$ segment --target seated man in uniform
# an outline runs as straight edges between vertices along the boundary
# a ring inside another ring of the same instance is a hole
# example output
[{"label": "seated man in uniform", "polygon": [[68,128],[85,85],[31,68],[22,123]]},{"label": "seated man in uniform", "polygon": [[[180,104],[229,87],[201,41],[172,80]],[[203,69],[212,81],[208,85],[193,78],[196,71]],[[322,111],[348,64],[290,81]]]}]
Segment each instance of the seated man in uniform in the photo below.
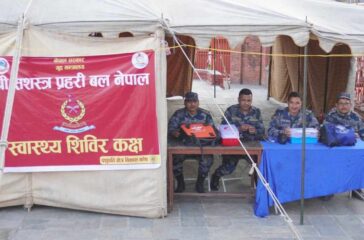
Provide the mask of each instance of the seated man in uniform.
[{"label": "seated man in uniform", "polygon": [[[239,132],[239,136],[241,140],[246,141],[262,140],[265,132],[260,110],[257,108],[252,106],[252,94],[251,90],[246,88],[239,91],[238,104],[232,105],[226,110],[224,115],[229,123],[234,125],[238,128]],[[217,168],[212,176],[210,186],[211,190],[216,191],[219,189],[219,180],[222,176],[230,174],[235,170],[238,160],[242,158],[242,156],[236,155],[223,155],[222,164]],[[223,118],[221,124],[227,124],[226,120]]]},{"label": "seated man in uniform", "polygon": [[[181,128],[182,124],[200,123],[209,125],[214,126],[214,123],[211,114],[206,110],[199,108],[199,101],[197,93],[191,92],[187,92],[185,96],[184,102],[185,108],[180,109],[175,112],[170,119],[168,125],[168,134],[172,137],[177,139],[182,140],[186,143],[186,141],[191,141],[186,144],[190,145],[193,144],[191,139],[185,136]],[[185,185],[183,173],[183,161],[187,158],[194,158],[199,161],[198,176],[195,187],[196,191],[200,193],[204,193],[204,181],[213,162],[213,155],[175,155],[173,159],[173,169],[174,175],[177,181],[177,187],[174,191],[178,193],[185,191]]]},{"label": "seated man in uniform", "polygon": [[[354,129],[357,136],[364,140],[364,123],[361,117],[356,113],[352,110],[352,106],[350,94],[346,93],[340,93],[337,97],[336,106],[332,109],[328,113],[325,118],[323,124],[327,123],[331,123],[337,125],[351,126]],[[352,192],[352,196],[361,200],[363,200],[357,192],[361,192],[360,188],[359,190]],[[330,195],[325,199],[328,200],[333,195]]]},{"label": "seated man in uniform", "polygon": [[288,107],[282,108],[277,109],[273,116],[269,126],[268,133],[269,140],[276,142],[285,143],[291,135],[290,128],[302,128],[303,126],[302,121],[304,115],[306,118],[306,128],[314,128],[319,129],[319,123],[318,121],[310,110],[306,110],[305,114],[301,111],[302,101],[300,95],[296,92],[291,92],[288,97]]}]

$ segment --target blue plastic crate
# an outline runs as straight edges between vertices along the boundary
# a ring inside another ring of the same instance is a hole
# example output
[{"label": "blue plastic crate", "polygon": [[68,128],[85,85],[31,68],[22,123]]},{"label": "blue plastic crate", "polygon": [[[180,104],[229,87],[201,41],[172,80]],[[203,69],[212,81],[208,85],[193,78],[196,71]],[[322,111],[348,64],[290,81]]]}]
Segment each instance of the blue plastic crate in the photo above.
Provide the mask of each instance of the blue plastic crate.
[{"label": "blue plastic crate", "polygon": [[[290,143],[293,144],[301,144],[302,142],[302,137],[297,137],[299,138],[293,137],[290,138]],[[318,138],[316,137],[306,137],[306,143],[311,144],[313,144],[318,142]]]}]

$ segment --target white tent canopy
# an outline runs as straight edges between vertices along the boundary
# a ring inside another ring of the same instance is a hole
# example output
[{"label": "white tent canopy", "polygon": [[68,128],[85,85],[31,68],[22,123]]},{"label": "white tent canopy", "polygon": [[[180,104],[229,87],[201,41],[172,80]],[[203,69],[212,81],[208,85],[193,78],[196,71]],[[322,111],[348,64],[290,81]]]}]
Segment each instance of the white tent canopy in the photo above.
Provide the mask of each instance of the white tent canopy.
[{"label": "white tent canopy", "polygon": [[[318,37],[324,50],[329,52],[336,43],[347,43],[355,53],[364,53],[364,6],[352,5],[329,0],[303,0],[298,2],[287,0],[274,0],[270,1],[258,0],[216,0],[212,1],[204,0],[195,1],[189,0],[180,1],[148,0],[133,1],[119,0],[106,0],[102,1],[94,0],[77,0],[69,1],[55,0],[51,1],[33,0],[27,17],[29,24],[39,26],[56,31],[80,34],[87,34],[91,32],[102,32],[106,36],[117,36],[117,33],[129,31],[135,35],[155,32],[158,27],[162,25],[163,19],[167,21],[169,26],[177,33],[193,36],[199,46],[207,46],[211,38],[221,35],[229,39],[231,47],[235,45],[249,35],[257,35],[264,46],[272,45],[277,35],[289,35],[299,47],[307,43],[310,31]],[[30,0],[2,0],[0,4],[0,33],[16,27],[19,17],[25,9]]]},{"label": "white tent canopy", "polygon": [[[37,26],[56,31],[61,32],[81,34],[88,34],[92,32],[115,33],[130,31],[137,34],[154,32],[159,25],[161,14],[158,5],[155,5],[153,1],[144,0],[136,1],[128,1],[106,0],[102,1],[96,0],[76,0],[68,1],[56,0],[52,1],[36,0],[32,0],[31,5],[27,14],[27,21],[29,25]],[[26,7],[30,0],[19,0],[15,1],[9,0],[3,0],[0,4],[0,32],[8,30],[17,26],[17,22],[21,14],[25,11]]]},{"label": "white tent canopy", "polygon": [[215,1],[201,0],[199,1],[188,0],[184,1],[167,1],[163,8],[164,18],[168,19],[170,27],[176,32],[194,37],[198,46],[204,46],[208,48],[211,38],[218,36],[224,36],[229,40],[230,46],[235,47],[236,44],[243,41],[245,37],[253,35],[258,36],[264,46],[271,46],[275,40],[277,35],[287,35],[291,37],[297,45],[302,46],[307,43],[309,36],[309,29],[304,21],[292,18],[270,10],[255,4],[255,0],[240,1],[236,1],[219,0]]},{"label": "white tent canopy", "polygon": [[[51,1],[33,0],[27,16],[28,24],[38,26],[56,31],[80,34],[88,34],[92,32],[102,32],[104,36],[116,36],[120,32],[131,32],[135,35],[154,32],[156,28],[163,25],[163,18],[176,33],[193,36],[199,45],[207,47],[211,38],[222,35],[229,39],[232,46],[244,40],[245,36],[254,35],[259,36],[263,45],[272,45],[277,35],[285,34],[292,37],[297,45],[303,46],[307,43],[309,35],[309,29],[304,21],[297,20],[272,11],[255,4],[253,0],[245,1],[230,1],[224,0],[212,1],[204,0],[196,1],[188,0],[184,1],[144,0],[139,1],[111,0],[100,1],[94,0],[87,1],[81,0],[67,1],[57,0]],[[16,27],[19,17],[25,9],[29,0],[14,1],[10,0],[2,0],[1,5],[5,6],[0,9],[0,33]]]},{"label": "white tent canopy", "polygon": [[232,46],[241,41],[248,35],[254,35],[259,37],[263,46],[271,46],[277,35],[286,35],[291,37],[298,46],[302,46],[307,44],[310,32],[316,35],[320,42],[321,47],[327,52],[331,51],[335,44],[342,43],[348,44],[353,53],[364,54],[364,7],[356,5],[351,5],[330,0],[303,0],[299,1],[281,0],[263,1],[265,0],[225,0],[209,1],[205,0],[197,1],[188,1],[168,1],[162,11],[165,18],[169,19],[171,28],[178,33],[189,35],[195,38],[200,45],[206,46],[210,38],[220,35],[222,35],[230,40]]},{"label": "white tent canopy", "polygon": [[278,0],[271,1],[255,0],[256,4],[263,6],[271,10],[302,21],[307,21],[311,26],[311,31],[319,38],[321,47],[325,52],[330,52],[334,45],[338,43],[345,43],[350,47],[353,53],[364,54],[364,6],[354,5],[328,0],[304,0],[300,1]]}]

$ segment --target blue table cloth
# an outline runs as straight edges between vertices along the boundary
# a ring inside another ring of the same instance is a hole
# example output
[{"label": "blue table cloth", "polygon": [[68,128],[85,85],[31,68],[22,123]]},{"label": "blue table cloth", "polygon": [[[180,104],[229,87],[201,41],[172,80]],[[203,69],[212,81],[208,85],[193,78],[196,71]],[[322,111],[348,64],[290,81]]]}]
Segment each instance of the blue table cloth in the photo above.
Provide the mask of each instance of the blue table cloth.
[{"label": "blue table cloth", "polygon": [[[364,188],[364,141],[358,141],[356,145],[351,147],[338,147],[330,148],[320,143],[306,145],[305,185],[305,198],[311,198],[363,188]],[[259,168],[265,178],[281,203],[298,200],[300,199],[301,189],[301,144],[288,144],[284,145],[268,142],[262,142],[263,149],[262,156]],[[274,205],[271,198],[260,180],[258,180],[256,192],[255,209],[255,215],[261,217],[269,215],[269,207]]]}]

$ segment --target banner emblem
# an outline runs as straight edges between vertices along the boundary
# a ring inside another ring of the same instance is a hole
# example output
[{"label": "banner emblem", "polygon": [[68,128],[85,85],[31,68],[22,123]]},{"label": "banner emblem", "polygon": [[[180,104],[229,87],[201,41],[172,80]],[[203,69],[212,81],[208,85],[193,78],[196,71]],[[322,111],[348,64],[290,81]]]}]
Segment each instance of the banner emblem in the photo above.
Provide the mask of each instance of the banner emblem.
[{"label": "banner emblem", "polygon": [[70,95],[68,100],[64,101],[61,107],[60,111],[63,118],[69,122],[64,122],[63,121],[62,126],[56,126],[52,129],[63,132],[68,133],[81,133],[92,129],[96,129],[94,125],[87,126],[86,122],[80,122],[83,118],[85,116],[86,110],[85,106],[82,101],[74,99],[71,95]]},{"label": "banner emblem", "polygon": [[0,74],[4,74],[7,73],[10,67],[9,63],[8,62],[5,58],[0,58]]},{"label": "banner emblem", "polygon": [[62,117],[69,121],[71,123],[77,123],[84,117],[86,109],[85,108],[84,104],[79,100],[73,100],[70,98],[71,99],[67,100],[62,104],[61,109],[61,113]]},{"label": "banner emblem", "polygon": [[134,67],[138,69],[142,69],[146,67],[147,66],[149,62],[148,55],[146,53],[142,52],[138,52],[134,54],[133,53],[132,59],[132,63]]}]

